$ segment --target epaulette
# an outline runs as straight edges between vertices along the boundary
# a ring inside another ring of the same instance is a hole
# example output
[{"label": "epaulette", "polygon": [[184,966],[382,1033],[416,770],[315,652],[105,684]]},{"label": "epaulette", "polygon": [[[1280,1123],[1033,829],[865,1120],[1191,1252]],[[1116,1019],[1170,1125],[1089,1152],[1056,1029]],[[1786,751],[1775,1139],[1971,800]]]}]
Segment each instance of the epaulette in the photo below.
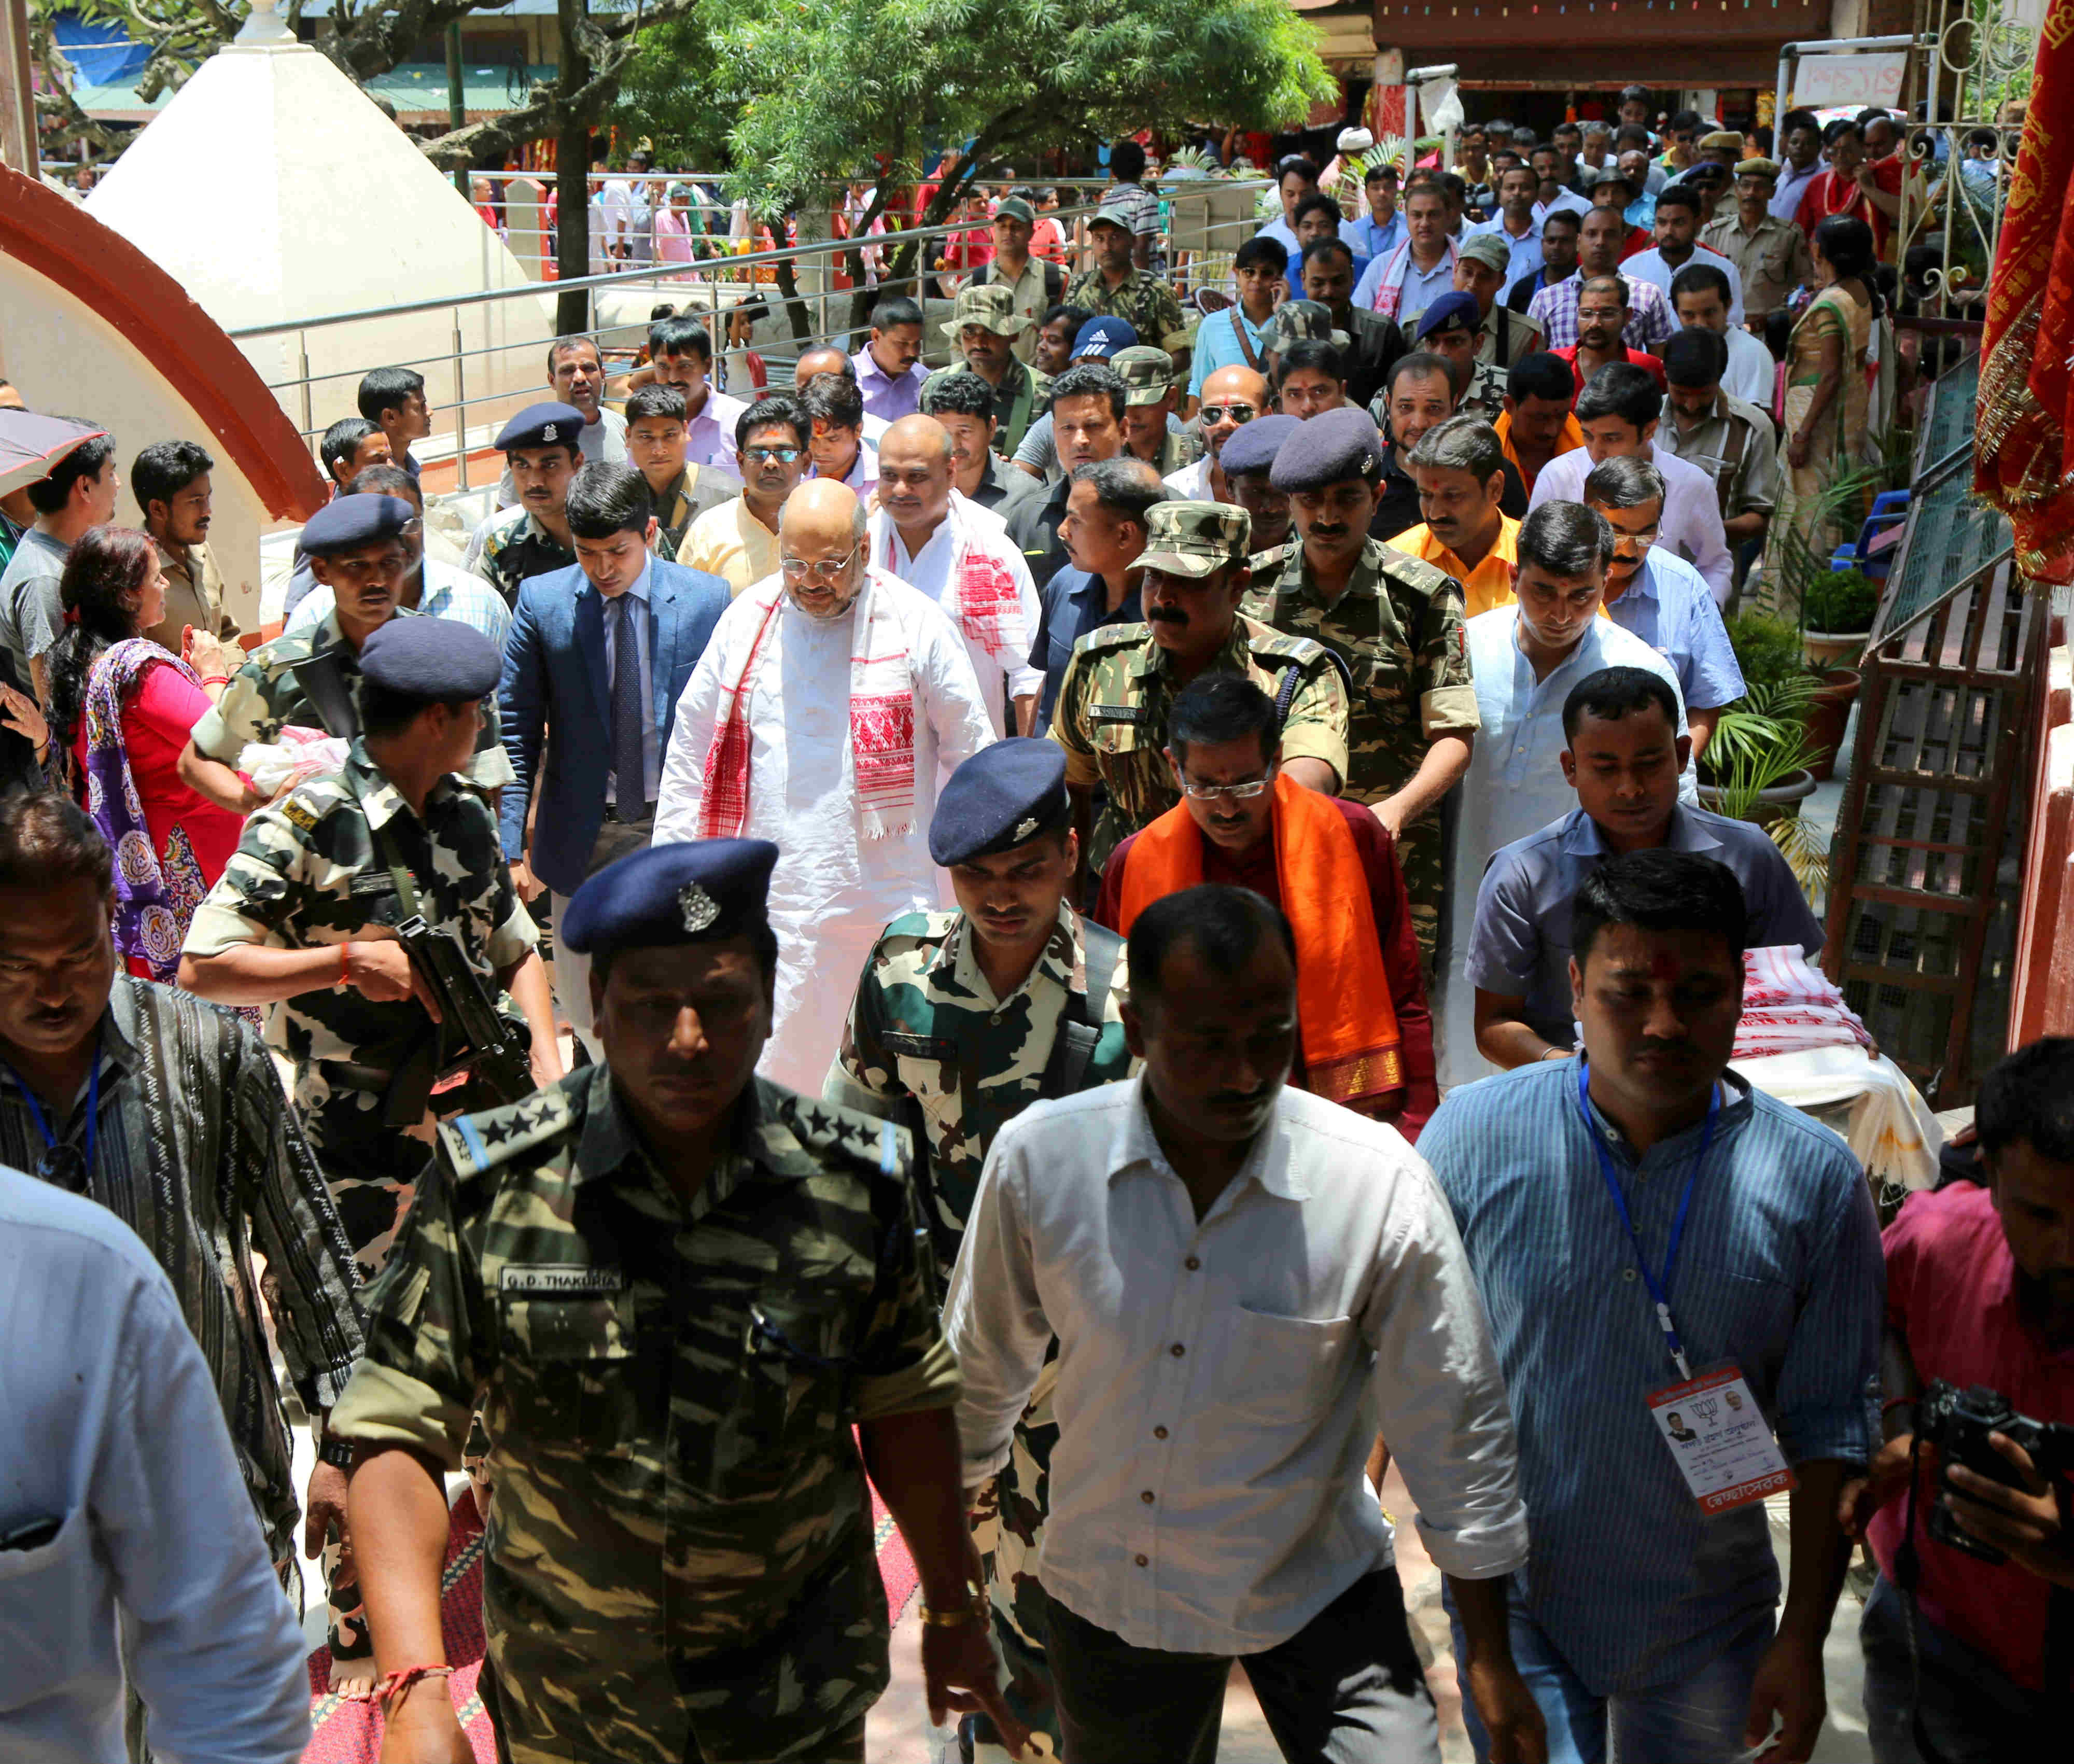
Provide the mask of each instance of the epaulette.
[{"label": "epaulette", "polygon": [[1431,561],[1395,549],[1382,542],[1377,542],[1387,554],[1382,565],[1384,571],[1404,585],[1429,597],[1453,583],[1454,579]]},{"label": "epaulette", "polygon": [[304,779],[271,806],[272,810],[291,825],[305,832],[312,831],[341,805],[353,799],[353,795],[337,775],[331,774]]},{"label": "epaulette", "polygon": [[1083,634],[1076,642],[1073,652],[1076,655],[1136,647],[1143,643],[1151,636],[1149,625],[1141,622],[1109,624]]},{"label": "epaulette", "polygon": [[1278,657],[1302,665],[1321,657],[1331,658],[1333,652],[1315,639],[1270,629],[1249,633],[1249,648],[1254,655]]},{"label": "epaulette", "polygon": [[[1249,561],[1249,567],[1256,579],[1270,571],[1279,576],[1300,547],[1300,540],[1290,540],[1278,547],[1253,554]],[[1257,580],[1248,593],[1267,591]]]},{"label": "epaulette", "polygon": [[948,938],[961,915],[957,910],[919,909],[901,915],[886,924],[874,945],[871,963],[867,965],[867,971],[894,944],[940,946]]},{"label": "epaulette", "polygon": [[849,1167],[876,1175],[905,1175],[912,1162],[912,1142],[908,1131],[892,1122],[764,1083],[765,1127],[777,1126],[794,1139],[801,1149],[816,1157],[837,1159]]},{"label": "epaulette", "polygon": [[440,1123],[437,1133],[457,1179],[464,1180],[532,1155],[571,1129],[575,1113],[567,1088],[559,1084],[498,1108]]}]

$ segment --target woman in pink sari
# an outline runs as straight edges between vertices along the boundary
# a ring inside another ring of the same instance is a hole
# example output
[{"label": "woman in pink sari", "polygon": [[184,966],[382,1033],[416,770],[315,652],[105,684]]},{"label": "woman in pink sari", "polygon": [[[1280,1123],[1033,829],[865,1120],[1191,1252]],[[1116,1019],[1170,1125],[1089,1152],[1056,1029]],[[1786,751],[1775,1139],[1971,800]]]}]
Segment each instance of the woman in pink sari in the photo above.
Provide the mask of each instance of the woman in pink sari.
[{"label": "woman in pink sari", "polygon": [[201,631],[191,633],[185,660],[139,634],[163,619],[167,587],[154,544],[144,534],[104,525],[89,529],[73,547],[60,585],[67,626],[51,653],[49,721],[52,752],[70,757],[73,792],[107,839],[115,857],[116,945],[134,976],[171,983],[192,915],[236,849],[243,820],[202,797],[180,779],[177,761],[195,723],[221,692],[239,652]]}]

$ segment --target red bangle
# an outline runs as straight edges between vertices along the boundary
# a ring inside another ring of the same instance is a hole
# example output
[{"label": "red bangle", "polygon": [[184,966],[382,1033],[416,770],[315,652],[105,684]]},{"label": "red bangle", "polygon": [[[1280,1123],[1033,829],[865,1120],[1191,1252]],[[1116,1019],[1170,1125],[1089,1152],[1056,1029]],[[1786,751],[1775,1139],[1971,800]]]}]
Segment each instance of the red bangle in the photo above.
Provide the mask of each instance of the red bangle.
[{"label": "red bangle", "polygon": [[350,941],[349,938],[341,944],[341,969],[338,985],[344,988],[350,984],[349,969]]}]

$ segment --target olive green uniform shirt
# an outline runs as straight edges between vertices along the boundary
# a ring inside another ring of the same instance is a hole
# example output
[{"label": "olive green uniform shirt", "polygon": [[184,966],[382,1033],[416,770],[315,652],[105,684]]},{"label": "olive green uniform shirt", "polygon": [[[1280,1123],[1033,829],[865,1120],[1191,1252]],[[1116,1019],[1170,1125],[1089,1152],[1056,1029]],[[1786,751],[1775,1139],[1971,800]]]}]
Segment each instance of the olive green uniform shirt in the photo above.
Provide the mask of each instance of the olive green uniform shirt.
[{"label": "olive green uniform shirt", "polygon": [[[1080,638],[1068,664],[1056,704],[1050,737],[1066,750],[1068,784],[1105,791],[1087,859],[1089,875],[1097,875],[1116,845],[1175,805],[1180,799],[1164,754],[1169,708],[1180,688],[1168,653],[1157,644],[1148,626],[1141,622],[1107,626]],[[1275,630],[1253,618],[1241,615],[1224,650],[1207,671],[1246,673],[1279,704],[1286,676],[1295,675],[1283,728],[1282,761],[1305,757],[1323,760],[1343,782],[1349,774],[1349,694],[1339,664],[1326,647],[1304,634]]]},{"label": "olive green uniform shirt", "polygon": [[899,1130],[752,1079],[709,1175],[686,1200],[647,1155],[605,1067],[592,1067],[516,1105],[446,1124],[383,1275],[369,1293],[369,1345],[330,1426],[342,1438],[416,1449],[452,1470],[480,1402],[494,1492],[485,1547],[484,1612],[506,1745],[514,1763],[700,1758],[719,1764],[799,1755],[861,1717],[889,1680],[887,1605],[875,1564],[870,1505],[851,1430],[858,1421],[954,1404],[958,1393]]}]

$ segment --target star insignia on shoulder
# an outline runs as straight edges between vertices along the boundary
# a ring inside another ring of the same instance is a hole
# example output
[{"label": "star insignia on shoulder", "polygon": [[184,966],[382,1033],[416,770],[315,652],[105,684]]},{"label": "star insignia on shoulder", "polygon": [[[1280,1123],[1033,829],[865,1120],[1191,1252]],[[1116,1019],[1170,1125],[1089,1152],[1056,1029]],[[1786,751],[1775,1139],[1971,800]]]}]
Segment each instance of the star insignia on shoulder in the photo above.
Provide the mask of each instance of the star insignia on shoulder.
[{"label": "star insignia on shoulder", "polygon": [[693,881],[679,890],[678,900],[686,933],[696,936],[710,928],[718,919],[721,911],[720,904],[698,883]]}]

